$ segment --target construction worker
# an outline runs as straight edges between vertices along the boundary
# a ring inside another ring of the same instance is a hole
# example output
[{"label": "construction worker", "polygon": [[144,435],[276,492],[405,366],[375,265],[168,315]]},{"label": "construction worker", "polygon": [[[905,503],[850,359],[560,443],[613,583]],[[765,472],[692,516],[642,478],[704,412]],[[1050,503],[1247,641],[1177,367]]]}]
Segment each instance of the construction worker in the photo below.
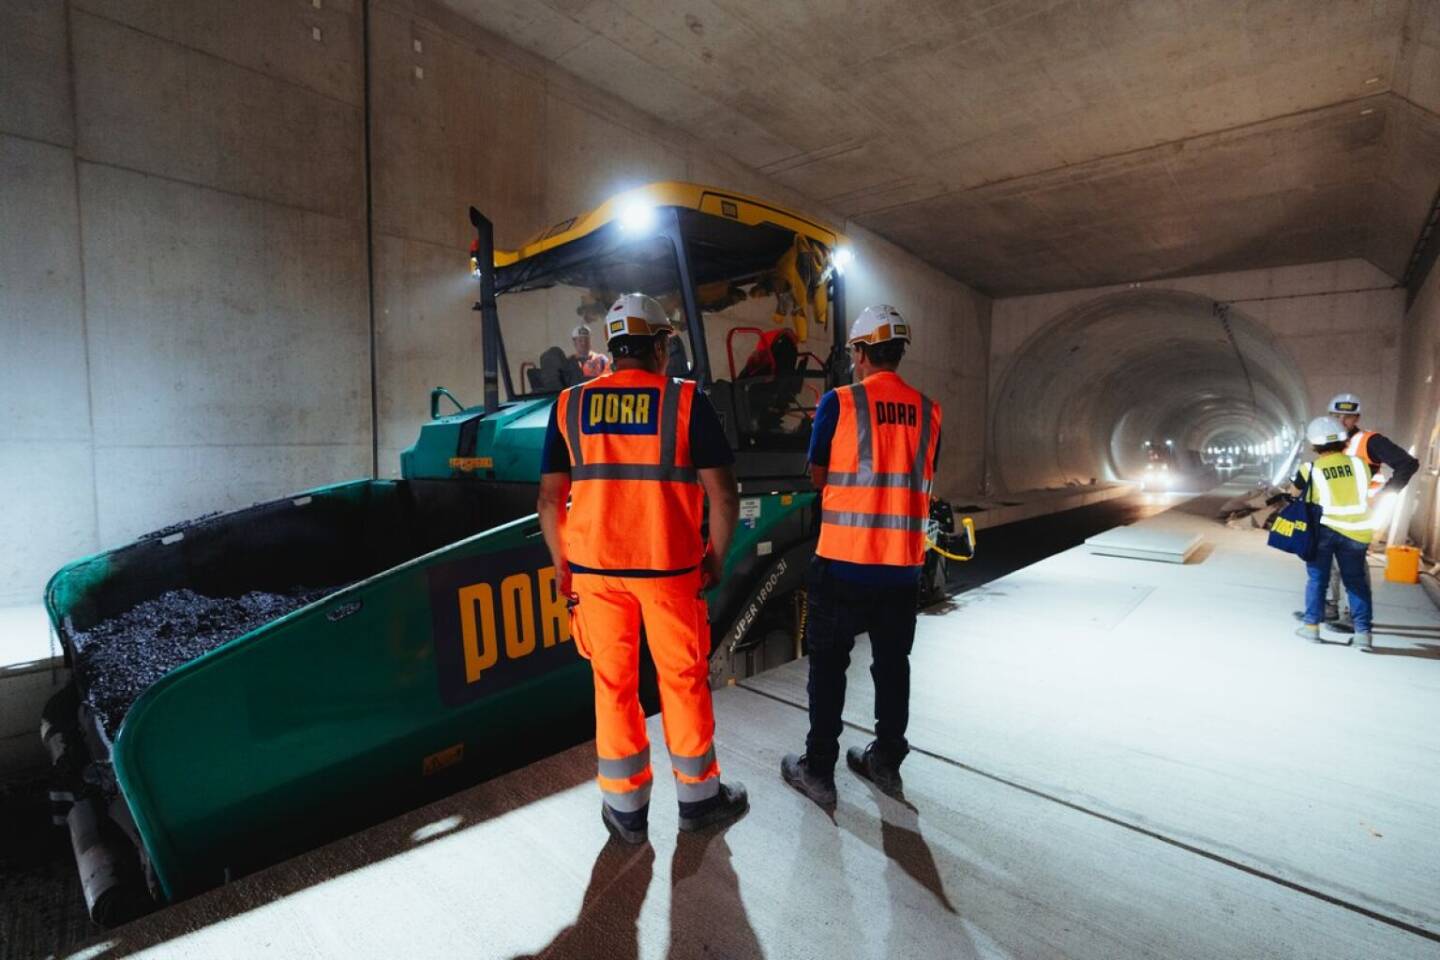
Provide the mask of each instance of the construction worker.
[{"label": "construction worker", "polygon": [[1313,419],[1305,432],[1317,455],[1308,472],[1309,486],[1305,499],[1322,507],[1314,552],[1307,564],[1306,604],[1302,626],[1296,631],[1299,636],[1320,643],[1319,629],[1332,562],[1337,566],[1349,598],[1354,627],[1354,641],[1362,651],[1371,652],[1371,594],[1366,565],[1366,553],[1373,534],[1370,513],[1372,472],[1364,458],[1347,452],[1349,440],[1347,429],[1338,418],[1327,416]]},{"label": "construction worker", "polygon": [[941,408],[900,378],[896,370],[911,339],[911,328],[892,305],[868,306],[853,323],[848,339],[857,382],[825,393],[816,409],[809,454],[811,480],[822,491],[820,532],[815,557],[808,572],[805,636],[809,658],[809,732],[804,756],[787,755],[780,766],[783,779],[824,808],[836,804],[834,777],[849,660],[857,634],[868,631],[872,649],[872,676],[875,686],[876,739],[866,747],[847,750],[847,765],[888,795],[901,795],[900,766],[908,751],[909,656],[915,633],[917,587],[924,560],[924,531],[940,440]]},{"label": "construction worker", "polygon": [[572,331],[572,343],[576,352],[570,358],[578,363],[583,377],[587,380],[594,379],[610,372],[611,366],[610,359],[603,354],[591,351],[591,334],[587,325],[581,324]]},{"label": "construction worker", "polygon": [[[1339,420],[1347,432],[1347,455],[1358,456],[1367,463],[1372,475],[1370,490],[1372,501],[1382,490],[1393,491],[1398,497],[1419,469],[1419,461],[1397,444],[1377,432],[1361,430],[1359,424],[1363,410],[1360,398],[1349,392],[1336,395],[1329,403],[1328,413]],[[1349,608],[1344,603],[1346,595],[1342,590],[1339,570],[1332,572],[1330,580],[1330,600],[1326,605],[1326,622],[1338,631],[1348,633],[1354,630]],[[1390,467],[1391,475],[1388,481],[1379,473],[1384,466]],[[1398,514],[1401,508],[1397,503],[1394,508]]]},{"label": "construction worker", "polygon": [[[620,296],[605,318],[608,347],[616,359],[614,372],[562,391],[553,409],[545,441],[538,509],[543,533],[555,565],[558,589],[571,600],[571,630],[579,653],[591,661],[595,686],[596,734],[603,823],[615,838],[627,843],[646,843],[652,776],[645,718],[638,695],[641,622],[657,669],[664,726],[680,807],[679,829],[689,831],[737,820],[749,807],[744,787],[722,783],[713,745],[714,722],[708,678],[709,626],[703,590],[717,583],[739,512],[732,454],[715,411],[693,382],[662,376],[672,325],[655,299],[637,293]],[[701,538],[702,509],[708,496],[709,546]]]},{"label": "construction worker", "polygon": [[[1358,456],[1367,462],[1374,476],[1371,492],[1377,492],[1383,486],[1384,490],[1397,492],[1404,489],[1419,468],[1418,460],[1401,447],[1377,432],[1362,430],[1359,425],[1362,412],[1361,400],[1353,393],[1342,393],[1331,399],[1328,411],[1330,415],[1339,419],[1347,432],[1346,454]],[[1393,473],[1387,482],[1378,476],[1381,466],[1389,466]]]}]

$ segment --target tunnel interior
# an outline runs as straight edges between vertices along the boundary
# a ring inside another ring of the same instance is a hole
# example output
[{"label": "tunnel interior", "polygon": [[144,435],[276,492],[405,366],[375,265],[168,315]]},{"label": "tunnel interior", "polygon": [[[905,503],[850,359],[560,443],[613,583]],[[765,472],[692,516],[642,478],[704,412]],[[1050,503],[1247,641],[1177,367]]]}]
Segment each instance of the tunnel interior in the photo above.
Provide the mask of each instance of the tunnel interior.
[{"label": "tunnel interior", "polygon": [[1178,482],[1199,483],[1222,472],[1248,469],[1271,476],[1282,471],[1304,422],[1307,389],[1293,360],[1261,324],[1238,309],[1198,295],[1172,291],[1131,290],[1102,296],[1063,312],[1023,345],[1001,381],[992,421],[994,484],[1001,491],[1017,491],[1078,482],[1144,479],[1148,465],[1166,463]]}]

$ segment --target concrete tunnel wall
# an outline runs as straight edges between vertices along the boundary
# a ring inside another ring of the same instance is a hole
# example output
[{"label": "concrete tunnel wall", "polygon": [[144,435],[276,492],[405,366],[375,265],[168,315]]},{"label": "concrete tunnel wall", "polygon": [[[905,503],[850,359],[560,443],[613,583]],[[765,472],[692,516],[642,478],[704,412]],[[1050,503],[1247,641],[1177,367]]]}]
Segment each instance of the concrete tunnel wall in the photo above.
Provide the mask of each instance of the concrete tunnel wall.
[{"label": "concrete tunnel wall", "polygon": [[1440,270],[1432,269],[1407,311],[1401,350],[1400,397],[1396,423],[1380,427],[1398,443],[1409,448],[1420,461],[1421,469],[1412,481],[1406,503],[1409,516],[1408,535],[1433,560],[1440,556]]},{"label": "concrete tunnel wall", "polygon": [[[1349,389],[1366,399],[1368,423],[1389,423],[1395,406],[1399,335],[1404,311],[1404,290],[1366,261],[1349,260],[996,300],[992,310],[989,487],[1000,492],[1099,480],[1134,478],[1143,467],[1143,440],[1174,439],[1178,450],[1194,450],[1229,437],[1241,442],[1266,440],[1287,425],[1297,431],[1335,393]],[[1214,310],[1223,301],[1245,366],[1241,366]]]},{"label": "concrete tunnel wall", "polygon": [[1112,480],[1139,477],[1147,461],[1144,443],[1173,440],[1177,451],[1198,450],[1229,430],[1238,432],[1249,443],[1262,443],[1305,418],[1305,388],[1295,366],[1254,321],[1232,310],[1229,316],[1233,345],[1208,298],[1181,292],[1139,290],[1107,294],[1070,309],[1022,349],[1021,356],[999,388],[993,426],[996,478],[1007,489],[1030,489],[1057,475]]},{"label": "concrete tunnel wall", "polygon": [[[851,315],[873,300],[895,302],[916,324],[921,340],[906,372],[953,411],[984,410],[989,300],[910,255],[685,135],[427,0],[374,0],[370,7],[371,246],[367,247],[366,110],[361,5],[355,0],[329,0],[319,8],[283,0],[162,0],[144,5],[106,0],[0,0],[0,56],[5,86],[0,102],[0,394],[0,603],[36,602],[47,577],[62,563],[176,520],[370,473],[374,444],[381,475],[391,475],[426,414],[429,387],[442,383],[473,403],[481,396],[480,339],[465,262],[471,232],[463,211],[473,202],[494,220],[502,247],[592,206],[620,188],[655,179],[688,179],[725,186],[798,206],[849,229],[857,256],[848,299]],[[982,483],[983,431],[948,429],[938,490],[950,496],[969,495]],[[370,263],[375,321],[370,329]]]}]

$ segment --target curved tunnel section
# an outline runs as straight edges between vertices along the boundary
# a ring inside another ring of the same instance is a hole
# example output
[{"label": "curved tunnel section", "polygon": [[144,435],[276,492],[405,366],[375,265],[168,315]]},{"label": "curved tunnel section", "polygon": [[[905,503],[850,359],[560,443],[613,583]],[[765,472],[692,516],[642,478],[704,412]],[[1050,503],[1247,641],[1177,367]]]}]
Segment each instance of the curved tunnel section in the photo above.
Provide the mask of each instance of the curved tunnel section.
[{"label": "curved tunnel section", "polygon": [[1203,296],[1173,291],[1134,290],[1101,296],[1060,314],[1020,349],[1001,383],[992,422],[994,481],[1001,490],[1016,491],[1092,480],[1140,480],[1151,463],[1167,463],[1179,473],[1211,475],[1246,468],[1272,472],[1289,454],[1306,411],[1306,389],[1295,363],[1256,320]]}]

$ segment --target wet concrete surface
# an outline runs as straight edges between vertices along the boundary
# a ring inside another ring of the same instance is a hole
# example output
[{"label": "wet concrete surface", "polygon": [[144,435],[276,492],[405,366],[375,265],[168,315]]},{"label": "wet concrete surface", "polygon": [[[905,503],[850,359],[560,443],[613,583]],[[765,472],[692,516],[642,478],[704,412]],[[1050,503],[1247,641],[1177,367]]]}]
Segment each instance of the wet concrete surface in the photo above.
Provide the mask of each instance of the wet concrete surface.
[{"label": "wet concrete surface", "polygon": [[300,587],[284,593],[251,592],[237,597],[210,597],[187,590],[170,591],[74,636],[76,680],[85,700],[96,709],[113,738],[127,711],[144,690],[168,673],[242,635],[333,592],[336,587],[318,588]]}]

